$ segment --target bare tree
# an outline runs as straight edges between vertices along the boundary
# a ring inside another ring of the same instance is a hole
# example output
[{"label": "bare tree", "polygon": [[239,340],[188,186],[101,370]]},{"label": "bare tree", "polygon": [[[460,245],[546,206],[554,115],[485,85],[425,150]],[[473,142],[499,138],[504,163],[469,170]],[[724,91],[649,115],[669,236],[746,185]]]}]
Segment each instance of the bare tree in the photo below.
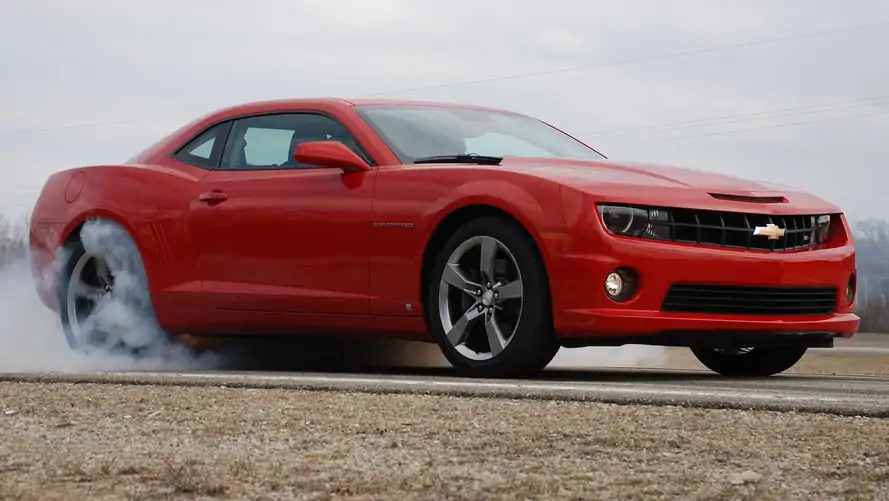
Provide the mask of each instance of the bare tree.
[{"label": "bare tree", "polygon": [[15,261],[26,258],[28,242],[28,232],[26,220],[20,221],[14,224],[10,223],[4,216],[0,215],[0,268],[8,266]]},{"label": "bare tree", "polygon": [[861,318],[860,332],[872,332],[889,333],[889,305],[886,297],[889,290],[889,221],[881,219],[868,219],[858,222],[853,229],[857,249],[856,264],[859,277],[858,282],[858,297],[856,311]]}]

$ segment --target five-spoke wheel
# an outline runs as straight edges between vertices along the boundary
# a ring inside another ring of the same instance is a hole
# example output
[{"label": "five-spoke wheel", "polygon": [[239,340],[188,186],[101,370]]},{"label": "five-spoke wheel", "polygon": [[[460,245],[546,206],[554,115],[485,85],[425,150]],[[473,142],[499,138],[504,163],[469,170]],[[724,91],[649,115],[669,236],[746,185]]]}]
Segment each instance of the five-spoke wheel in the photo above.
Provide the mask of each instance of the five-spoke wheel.
[{"label": "five-spoke wheel", "polygon": [[548,285],[542,260],[531,238],[517,224],[496,217],[470,221],[454,233],[440,251],[433,270],[434,281],[429,284],[429,318],[433,331],[445,355],[461,374],[476,376],[496,376],[505,377],[533,374],[550,362],[559,348],[552,329]]},{"label": "five-spoke wheel", "polygon": [[474,236],[464,241],[451,254],[441,276],[438,298],[440,321],[450,343],[465,357],[477,360],[489,359],[500,354],[510,342],[521,318],[523,288],[520,270],[514,256],[502,242],[490,236]]},{"label": "five-spoke wheel", "polygon": [[102,345],[106,344],[108,335],[100,330],[95,321],[101,313],[102,309],[107,307],[112,299],[114,279],[106,261],[102,258],[84,252],[77,257],[69,277],[66,298],[66,318],[73,344],[82,347]]}]

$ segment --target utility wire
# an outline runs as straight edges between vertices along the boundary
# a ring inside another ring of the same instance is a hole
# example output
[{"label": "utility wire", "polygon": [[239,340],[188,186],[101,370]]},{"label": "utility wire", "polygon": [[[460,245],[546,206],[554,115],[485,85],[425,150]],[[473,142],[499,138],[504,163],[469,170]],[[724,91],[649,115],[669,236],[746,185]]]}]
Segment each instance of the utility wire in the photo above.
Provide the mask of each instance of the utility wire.
[{"label": "utility wire", "polygon": [[889,21],[881,21],[881,22],[793,35],[751,41],[669,53],[584,65],[535,72],[510,75],[427,86],[402,89],[401,90],[369,94],[369,96],[379,96],[456,87],[549,75],[625,65],[708,53],[733,49],[783,42],[792,40],[822,36],[843,32],[861,30],[889,25]]},{"label": "utility wire", "polygon": [[[889,109],[885,109],[866,113],[836,117],[830,117],[818,119],[802,121],[780,124],[776,124],[725,131],[720,131],[708,133],[669,137],[652,139],[640,141],[631,141],[624,144],[638,144],[700,138],[756,131],[768,129],[797,127],[803,125],[855,118],[859,118],[889,114]],[[577,138],[586,141],[598,138]]]},{"label": "utility wire", "polygon": [[584,137],[602,139],[647,132],[660,133],[704,127],[716,127],[754,120],[763,120],[834,111],[843,111],[864,106],[878,106],[889,103],[889,95],[883,95],[873,97],[819,104],[775,109],[752,113],[730,115],[651,125],[632,126],[623,128],[602,130],[581,135]]},{"label": "utility wire", "polygon": [[[594,64],[543,71],[510,75],[442,84],[431,86],[409,88],[392,91],[369,94],[367,96],[372,97],[457,87],[494,82],[527,78],[592,69],[642,63],[646,62],[715,52],[753,46],[784,42],[798,39],[815,37],[879,27],[889,25],[889,20],[875,23],[772,38],[684,51],[661,54]],[[63,126],[27,129],[0,130],[0,135],[6,135],[26,133],[101,127],[149,122],[183,118],[183,116],[165,116],[121,121],[86,124],[75,124]]]},{"label": "utility wire", "polygon": [[9,135],[22,133],[54,131],[59,130],[66,130],[88,128],[94,128],[110,126],[134,124],[183,118],[183,116],[167,116],[163,117],[158,117],[126,120],[86,124],[77,124],[49,127],[42,128],[22,129],[0,130],[0,134],[5,135]]}]

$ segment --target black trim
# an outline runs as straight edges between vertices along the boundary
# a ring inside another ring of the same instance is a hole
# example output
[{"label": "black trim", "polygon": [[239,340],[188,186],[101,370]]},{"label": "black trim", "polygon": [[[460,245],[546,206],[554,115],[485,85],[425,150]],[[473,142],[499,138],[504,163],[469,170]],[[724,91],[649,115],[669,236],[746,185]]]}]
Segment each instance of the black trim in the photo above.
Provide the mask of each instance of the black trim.
[{"label": "black trim", "polygon": [[751,203],[787,203],[788,201],[784,196],[745,196],[726,194],[716,193],[710,192],[709,195],[714,198],[723,200],[744,202]]},{"label": "black trim", "polygon": [[629,344],[636,344],[675,347],[685,347],[698,346],[728,348],[740,348],[754,346],[799,346],[829,348],[834,346],[834,338],[839,336],[842,332],[816,331],[805,332],[789,331],[689,330],[687,331],[664,331],[648,335],[610,336],[589,336],[574,338],[563,338],[560,343],[562,347],[571,348],[598,346],[621,346]]},{"label": "black trim", "polygon": [[668,291],[661,307],[661,311],[669,312],[730,315],[789,316],[812,316],[833,315],[836,310],[838,292],[836,287],[807,287],[801,286],[789,287],[735,286],[689,284],[674,284]]},{"label": "black trim", "polygon": [[[223,120],[203,129],[178,149],[174,150],[172,156],[177,160],[198,168],[209,170],[213,170],[219,167],[224,149],[232,124],[232,120]],[[185,152],[194,146],[196,142],[209,132],[222,125],[216,132],[210,158],[206,159],[192,155]]]}]

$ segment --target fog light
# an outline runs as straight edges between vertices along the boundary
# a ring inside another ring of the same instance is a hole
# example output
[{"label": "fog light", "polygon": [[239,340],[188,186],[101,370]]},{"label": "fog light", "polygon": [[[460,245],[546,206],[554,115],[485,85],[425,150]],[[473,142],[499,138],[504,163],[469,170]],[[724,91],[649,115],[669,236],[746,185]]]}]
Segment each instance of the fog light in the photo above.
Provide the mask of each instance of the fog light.
[{"label": "fog light", "polygon": [[604,288],[606,293],[609,298],[617,302],[622,302],[631,298],[637,290],[638,284],[637,274],[633,270],[626,268],[618,268],[608,274],[604,281]]},{"label": "fog light", "polygon": [[847,304],[851,306],[854,302],[856,293],[857,285],[857,281],[856,274],[852,273],[850,276],[849,282],[847,286],[846,297]]},{"label": "fog light", "polygon": [[618,273],[612,272],[606,277],[605,284],[605,288],[607,293],[612,297],[619,296],[622,291],[624,286],[622,277]]}]

